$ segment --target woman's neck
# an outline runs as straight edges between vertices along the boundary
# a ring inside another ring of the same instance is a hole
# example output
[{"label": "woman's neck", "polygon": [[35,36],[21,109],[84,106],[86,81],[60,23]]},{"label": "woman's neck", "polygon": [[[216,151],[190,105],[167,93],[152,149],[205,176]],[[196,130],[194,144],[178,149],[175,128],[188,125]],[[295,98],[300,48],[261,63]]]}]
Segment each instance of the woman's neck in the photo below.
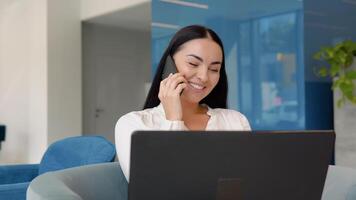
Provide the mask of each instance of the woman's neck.
[{"label": "woman's neck", "polygon": [[182,99],[181,100],[182,109],[183,111],[183,115],[190,115],[201,114],[205,114],[207,111],[207,109],[202,106],[198,103],[194,103],[186,101]]},{"label": "woman's neck", "polygon": [[183,120],[186,126],[189,130],[206,130],[207,124],[210,117],[207,113],[208,109],[208,108],[198,104],[199,103],[193,103],[189,102],[182,100],[184,101],[181,101],[183,112]]}]

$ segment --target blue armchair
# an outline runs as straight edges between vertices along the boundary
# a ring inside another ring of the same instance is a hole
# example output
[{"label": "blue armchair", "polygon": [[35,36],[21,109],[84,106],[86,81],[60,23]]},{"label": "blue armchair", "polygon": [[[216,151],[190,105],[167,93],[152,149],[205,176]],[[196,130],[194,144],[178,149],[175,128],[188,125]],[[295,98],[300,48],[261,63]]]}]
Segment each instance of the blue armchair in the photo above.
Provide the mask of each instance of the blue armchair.
[{"label": "blue armchair", "polygon": [[73,167],[91,164],[109,162],[115,161],[114,160],[116,153],[114,145],[102,137],[98,136],[80,136],[76,137],[71,137],[56,142],[49,146],[42,159],[39,164],[9,165],[0,166],[0,199],[15,200],[26,200],[26,191],[31,181],[36,177],[44,173]]},{"label": "blue armchair", "polygon": [[[31,183],[27,191],[27,200],[85,200],[105,199],[116,200],[128,200],[128,184],[118,162],[113,162],[111,163],[97,164],[78,167],[52,172],[36,177]],[[338,166],[330,166],[328,172],[323,193],[322,200],[356,200],[356,169],[347,168]]]},{"label": "blue armchair", "polygon": [[89,165],[51,172],[42,175],[35,178],[31,183],[27,191],[27,199],[30,200],[95,200],[99,199],[122,200],[128,200],[128,183],[124,175],[118,162],[112,162],[110,163],[105,163]]}]

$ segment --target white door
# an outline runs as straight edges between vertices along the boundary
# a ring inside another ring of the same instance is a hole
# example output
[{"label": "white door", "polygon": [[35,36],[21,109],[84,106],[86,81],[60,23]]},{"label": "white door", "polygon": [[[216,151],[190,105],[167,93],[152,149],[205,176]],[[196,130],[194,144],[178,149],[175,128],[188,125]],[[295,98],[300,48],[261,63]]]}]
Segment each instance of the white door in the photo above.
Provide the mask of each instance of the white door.
[{"label": "white door", "polygon": [[83,102],[87,102],[85,108],[89,111],[85,112],[87,116],[83,117],[88,119],[84,121],[84,126],[85,134],[89,134],[102,135],[114,143],[114,130],[117,120],[123,115],[131,111],[143,109],[142,108],[144,101],[144,85],[142,80],[140,80],[140,76],[136,73],[138,70],[134,58],[127,58],[108,56],[98,56],[97,62],[91,67],[95,69],[90,70],[88,76],[94,81],[89,84],[90,98],[88,98]]}]

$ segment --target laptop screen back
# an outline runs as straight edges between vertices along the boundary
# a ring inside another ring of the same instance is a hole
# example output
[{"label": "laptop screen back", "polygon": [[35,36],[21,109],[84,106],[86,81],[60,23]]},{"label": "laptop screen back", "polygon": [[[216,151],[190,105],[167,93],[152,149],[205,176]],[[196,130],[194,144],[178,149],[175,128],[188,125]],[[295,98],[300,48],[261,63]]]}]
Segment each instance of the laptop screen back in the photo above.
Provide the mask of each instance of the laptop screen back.
[{"label": "laptop screen back", "polygon": [[[252,132],[226,131],[193,132],[173,131],[138,131],[132,135],[131,156],[131,163],[129,187],[129,200],[145,200],[149,199],[160,200],[213,200],[223,198],[225,193],[232,192],[231,196],[237,196],[241,199],[252,200],[268,199],[279,200],[299,200],[320,199],[329,163],[331,158],[335,137],[333,131],[290,131],[286,132],[266,131]],[[232,194],[235,190],[239,194]]]}]

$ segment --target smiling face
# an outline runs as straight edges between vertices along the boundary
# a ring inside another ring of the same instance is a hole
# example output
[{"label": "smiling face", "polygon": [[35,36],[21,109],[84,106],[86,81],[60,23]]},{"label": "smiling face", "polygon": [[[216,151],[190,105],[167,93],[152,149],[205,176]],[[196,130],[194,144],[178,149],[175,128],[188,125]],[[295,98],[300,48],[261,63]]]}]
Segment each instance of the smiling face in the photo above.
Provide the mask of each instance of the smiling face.
[{"label": "smiling face", "polygon": [[203,38],[191,40],[183,44],[179,49],[173,56],[178,71],[185,77],[188,82],[188,87],[184,89],[182,96],[187,101],[194,103],[198,103],[210,93],[218,83],[220,76],[220,71],[223,58],[223,54],[220,46],[216,42],[209,38]]}]

